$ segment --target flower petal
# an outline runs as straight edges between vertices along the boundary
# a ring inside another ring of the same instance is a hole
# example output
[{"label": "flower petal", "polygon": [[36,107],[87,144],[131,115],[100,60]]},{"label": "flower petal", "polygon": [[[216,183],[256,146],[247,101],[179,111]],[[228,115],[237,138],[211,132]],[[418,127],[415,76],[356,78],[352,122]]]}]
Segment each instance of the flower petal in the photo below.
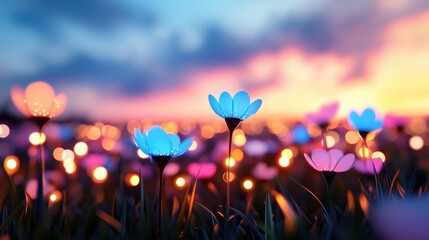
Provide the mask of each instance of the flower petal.
[{"label": "flower petal", "polygon": [[50,111],[50,117],[54,117],[60,115],[64,110],[67,103],[67,98],[65,94],[60,94],[56,96],[53,101],[53,104]]},{"label": "flower petal", "polygon": [[325,150],[321,149],[317,149],[312,152],[311,158],[316,165],[317,165],[321,172],[322,171],[330,171],[330,154]]},{"label": "flower petal", "polygon": [[233,98],[233,117],[238,118],[239,118],[245,113],[248,108],[250,104],[250,98],[247,92],[244,91],[240,91],[236,93]]},{"label": "flower petal", "polygon": [[310,157],[311,156],[308,156],[305,152],[304,154],[305,158],[310,165],[311,166],[316,170],[318,171],[322,171],[322,169],[317,166]]},{"label": "flower petal", "polygon": [[17,109],[23,114],[28,117],[30,117],[31,116],[26,105],[25,101],[24,90],[18,87],[13,87],[11,91],[11,97],[12,101]]},{"label": "flower petal", "polygon": [[341,158],[344,154],[341,150],[337,149],[333,149],[329,150],[330,157],[330,161],[329,165],[330,167],[330,171],[333,171]]},{"label": "flower petal", "polygon": [[162,128],[158,126],[153,126],[148,132],[147,141],[147,145],[149,149],[149,150],[152,154],[152,156],[167,156],[171,154],[172,147],[170,141],[170,139],[167,134]]},{"label": "flower petal", "polygon": [[210,105],[212,109],[215,113],[221,117],[225,117],[225,115],[219,103],[214,96],[210,94],[208,97]]},{"label": "flower petal", "polygon": [[175,134],[167,134],[170,140],[171,146],[172,151],[174,152],[178,150],[180,143],[180,138]]},{"label": "flower petal", "polygon": [[341,158],[340,158],[336,165],[333,167],[333,171],[338,172],[345,172],[352,168],[355,162],[355,158],[354,154],[350,153],[345,155]]},{"label": "flower petal", "polygon": [[177,151],[174,155],[175,156],[179,156],[186,152],[192,144],[193,143],[193,139],[192,138],[188,138],[182,142],[179,147]]},{"label": "flower petal", "polygon": [[52,87],[48,83],[40,81],[36,81],[27,86],[25,90],[25,98],[27,102],[27,106],[32,116],[43,117],[49,117],[51,108],[53,104],[53,100],[55,97],[55,93]]},{"label": "flower petal", "polygon": [[219,104],[223,112],[225,118],[226,117],[232,117],[233,115],[233,103],[231,95],[228,92],[224,91],[226,92],[222,92],[219,99]]},{"label": "flower petal", "polygon": [[258,100],[253,101],[247,109],[245,113],[240,117],[238,117],[242,120],[245,120],[256,113],[259,109],[261,107],[262,101],[261,99],[256,99]]},{"label": "flower petal", "polygon": [[135,143],[142,152],[148,155],[151,155],[151,153],[148,148],[147,144],[146,133],[139,130],[140,129],[136,129],[138,128],[134,129],[134,134],[133,138]]},{"label": "flower petal", "polygon": [[349,121],[353,128],[357,130],[361,129],[360,128],[360,118],[358,114],[354,111],[352,111],[351,113],[350,111],[349,117]]}]

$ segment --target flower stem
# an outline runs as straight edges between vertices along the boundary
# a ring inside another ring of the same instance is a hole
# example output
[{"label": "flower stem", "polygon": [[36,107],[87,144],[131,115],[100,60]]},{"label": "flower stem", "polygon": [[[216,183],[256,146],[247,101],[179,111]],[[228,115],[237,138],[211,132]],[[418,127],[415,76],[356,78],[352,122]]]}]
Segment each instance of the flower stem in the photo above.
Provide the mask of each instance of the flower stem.
[{"label": "flower stem", "polygon": [[159,203],[158,212],[158,234],[160,237],[162,230],[162,225],[163,203],[163,172],[160,168],[159,181],[159,194],[158,205]]},{"label": "flower stem", "polygon": [[[40,171],[38,175],[38,188],[37,193],[36,210],[36,214],[39,218],[44,213],[45,203],[44,195],[45,175],[45,164],[44,151],[44,147],[42,142],[39,143],[40,147],[40,164],[39,169]],[[42,130],[43,126],[39,126],[39,135],[41,139],[42,134]]]},{"label": "flower stem", "polygon": [[233,131],[229,131],[229,147],[227,165],[227,174],[226,181],[227,179],[226,192],[226,202],[225,211],[224,232],[224,239],[228,239],[228,221],[230,213],[230,167],[231,157],[232,145],[232,141]]}]

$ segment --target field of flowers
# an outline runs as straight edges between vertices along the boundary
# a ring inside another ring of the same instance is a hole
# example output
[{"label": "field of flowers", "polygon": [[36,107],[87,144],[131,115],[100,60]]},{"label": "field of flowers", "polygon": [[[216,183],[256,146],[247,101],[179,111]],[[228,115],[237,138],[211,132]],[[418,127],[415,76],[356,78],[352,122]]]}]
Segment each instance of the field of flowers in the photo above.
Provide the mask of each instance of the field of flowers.
[{"label": "field of flowers", "polygon": [[213,110],[213,118],[201,123],[193,120],[154,122],[149,119],[133,120],[126,123],[95,123],[79,120],[55,121],[71,99],[62,94],[56,95],[51,86],[41,81],[32,83],[24,89],[13,87],[11,94],[14,105],[26,118],[7,115],[0,115],[0,157],[4,160],[0,171],[1,239],[425,239],[429,233],[424,223],[428,220],[429,201],[427,194],[427,179],[429,167],[428,125],[426,119],[391,116],[379,116],[373,108],[351,110],[347,119],[336,118],[340,102],[327,104],[298,120],[281,118],[259,119],[256,112],[263,106],[263,99],[252,100],[247,92],[242,91],[232,94],[224,92],[217,96],[208,93],[207,107]]}]

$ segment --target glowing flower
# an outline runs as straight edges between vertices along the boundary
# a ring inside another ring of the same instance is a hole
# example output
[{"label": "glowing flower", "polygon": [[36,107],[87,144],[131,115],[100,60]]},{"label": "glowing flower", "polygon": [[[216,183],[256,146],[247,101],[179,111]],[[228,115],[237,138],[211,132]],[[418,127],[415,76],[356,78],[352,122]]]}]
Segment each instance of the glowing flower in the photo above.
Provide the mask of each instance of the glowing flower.
[{"label": "glowing flower", "polygon": [[345,155],[341,150],[336,149],[332,149],[328,151],[321,149],[316,149],[311,153],[311,157],[304,153],[305,158],[307,161],[315,170],[323,172],[344,172],[348,171],[352,167],[355,162],[355,158],[354,154],[350,153]]},{"label": "glowing flower", "polygon": [[192,138],[189,138],[182,142],[181,142],[177,134],[169,134],[164,131],[160,126],[153,126],[146,134],[146,132],[135,129],[134,140],[139,149],[149,156],[177,156],[181,155],[187,151],[192,144]]},{"label": "glowing flower", "polygon": [[312,113],[308,113],[305,117],[308,121],[312,122],[322,127],[326,127],[331,120],[337,113],[339,109],[339,102],[334,102],[329,104],[323,105],[319,108],[317,112]]},{"label": "glowing flower", "polygon": [[349,119],[350,123],[354,129],[358,130],[361,134],[365,135],[368,133],[382,128],[383,124],[383,120],[381,119],[376,119],[376,115],[374,110],[370,108],[366,108],[362,113],[363,114],[359,115],[354,111],[352,111],[349,115]]},{"label": "glowing flower", "polygon": [[373,174],[377,173],[378,174],[383,168],[383,163],[381,159],[382,158],[373,158],[375,159],[356,160],[354,167],[358,172],[365,174]]},{"label": "glowing flower", "polygon": [[258,99],[250,103],[250,98],[248,93],[244,91],[239,91],[233,97],[227,92],[222,92],[220,96],[218,102],[213,95],[209,94],[209,102],[214,112],[221,117],[224,118],[227,123],[229,130],[232,131],[236,128],[241,121],[245,120],[256,113],[259,109],[262,103],[262,99]]},{"label": "glowing flower", "polygon": [[310,136],[307,129],[304,125],[300,124],[298,124],[293,128],[292,132],[294,139],[295,142],[299,144],[303,144],[307,143],[310,139]]},{"label": "glowing flower", "polygon": [[215,172],[216,174],[217,167],[215,163],[191,163],[190,165],[189,163],[187,170],[190,175],[199,179],[208,179],[214,176]]},{"label": "glowing flower", "polygon": [[253,170],[252,173],[254,177],[259,179],[262,180],[271,180],[275,178],[278,174],[278,170],[276,167],[272,166],[271,167],[267,166],[267,164],[263,162],[259,162]]},{"label": "glowing flower", "polygon": [[48,83],[40,81],[36,81],[27,86],[28,87],[24,90],[19,87],[13,87],[11,91],[11,97],[14,104],[20,112],[28,117],[45,118],[51,118],[56,116],[62,113],[65,107],[67,100],[66,96],[62,94],[55,95],[55,93],[53,89]]}]

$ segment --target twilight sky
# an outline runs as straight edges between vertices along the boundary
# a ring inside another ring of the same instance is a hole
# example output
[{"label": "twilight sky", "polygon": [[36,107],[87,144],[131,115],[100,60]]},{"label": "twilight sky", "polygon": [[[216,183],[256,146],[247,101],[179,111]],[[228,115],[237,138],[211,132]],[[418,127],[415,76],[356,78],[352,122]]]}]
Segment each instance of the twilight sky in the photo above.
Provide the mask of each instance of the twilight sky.
[{"label": "twilight sky", "polygon": [[36,79],[51,83],[57,91],[66,93],[69,101],[64,116],[83,116],[96,120],[125,120],[147,118],[175,119],[180,118],[216,118],[208,103],[207,94],[218,96],[224,89],[233,93],[243,89],[249,92],[252,99],[262,98],[263,104],[258,116],[263,117],[278,115],[301,117],[306,112],[316,110],[320,105],[334,101],[341,101],[340,113],[344,116],[349,110],[372,106],[379,110],[381,114],[392,113],[399,114],[428,115],[429,100],[429,1],[423,0],[267,1],[190,1],[112,1],[108,0],[76,1],[21,1],[2,3],[0,15],[0,110],[11,109],[10,88],[15,85],[25,86]]}]

